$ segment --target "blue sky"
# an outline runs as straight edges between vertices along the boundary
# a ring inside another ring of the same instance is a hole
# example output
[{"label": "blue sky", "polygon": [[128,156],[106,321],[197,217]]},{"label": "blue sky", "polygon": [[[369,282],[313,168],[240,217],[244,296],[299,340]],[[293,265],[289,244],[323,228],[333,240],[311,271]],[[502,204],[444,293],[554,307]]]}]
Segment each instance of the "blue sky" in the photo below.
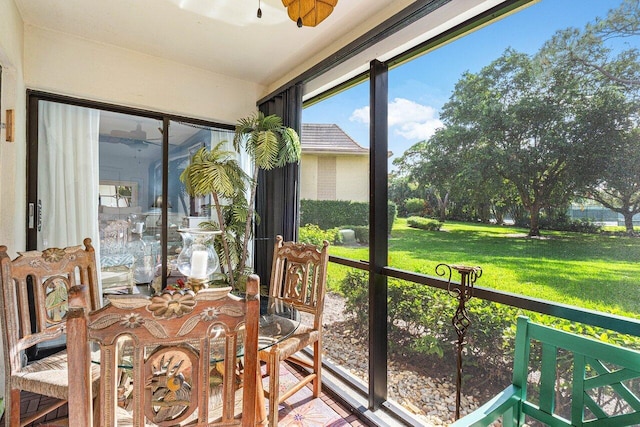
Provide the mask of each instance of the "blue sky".
[{"label": "blue sky", "polygon": [[[573,27],[581,28],[596,17],[604,17],[609,10],[620,5],[621,0],[543,0],[527,8],[394,69],[389,71],[389,148],[394,154],[393,159],[417,142],[429,138],[440,125],[439,111],[450,95],[456,82],[464,71],[476,72],[500,56],[508,46],[521,52],[534,53],[558,30]],[[369,88],[367,82],[303,110],[303,123],[336,123],[359,144],[365,147],[369,147]]]}]

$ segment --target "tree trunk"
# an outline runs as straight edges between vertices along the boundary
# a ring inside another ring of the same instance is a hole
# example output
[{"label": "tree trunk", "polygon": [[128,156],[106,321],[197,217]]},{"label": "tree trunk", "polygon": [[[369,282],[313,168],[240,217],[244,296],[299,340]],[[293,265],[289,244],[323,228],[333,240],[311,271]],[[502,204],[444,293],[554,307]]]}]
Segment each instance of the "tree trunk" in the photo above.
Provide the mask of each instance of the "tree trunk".
[{"label": "tree trunk", "polygon": [[630,235],[634,234],[633,218],[634,214],[631,212],[629,212],[628,211],[623,213],[625,223],[626,233]]},{"label": "tree trunk", "polygon": [[442,223],[446,221],[446,212],[448,201],[449,194],[448,191],[445,195],[444,199],[441,198],[437,192],[435,192],[434,195],[436,198],[438,205],[438,213],[439,219]]},{"label": "tree trunk", "polygon": [[528,235],[531,237],[538,236],[540,236],[539,223],[539,208],[535,207],[532,207],[530,211],[530,230]]},{"label": "tree trunk", "polygon": [[246,263],[248,252],[248,247],[247,249],[250,233],[251,235],[251,227],[253,223],[254,210],[254,204],[257,186],[259,167],[256,163],[254,166],[253,180],[251,186],[251,192],[248,207],[247,219],[243,239],[242,255],[240,261],[239,268],[242,268],[243,273],[246,267]]},{"label": "tree trunk", "polygon": [[492,210],[493,210],[493,214],[497,225],[502,225],[504,222],[504,215],[501,209],[495,208],[495,205]]},{"label": "tree trunk", "polygon": [[231,258],[226,237],[226,227],[223,214],[220,205],[217,193],[212,193],[212,195],[218,218],[219,228],[222,233],[221,235],[224,254],[224,258],[227,260],[228,266],[227,265],[228,271],[229,283],[232,288],[235,288],[234,277]]}]

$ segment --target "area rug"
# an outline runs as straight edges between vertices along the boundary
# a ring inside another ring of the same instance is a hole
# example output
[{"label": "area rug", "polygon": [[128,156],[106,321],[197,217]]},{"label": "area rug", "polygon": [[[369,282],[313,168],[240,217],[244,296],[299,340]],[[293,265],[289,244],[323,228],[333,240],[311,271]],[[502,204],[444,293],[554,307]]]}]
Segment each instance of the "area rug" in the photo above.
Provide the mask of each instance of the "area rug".
[{"label": "area rug", "polygon": [[[307,427],[332,427],[349,426],[350,424],[343,419],[326,403],[320,398],[314,399],[311,389],[304,387],[299,391],[284,402],[279,405],[279,417],[278,426]],[[280,377],[280,392],[284,393],[294,384],[298,382],[293,373],[283,364],[281,364],[279,373]],[[268,389],[269,381],[269,377],[263,378],[263,386]]]}]

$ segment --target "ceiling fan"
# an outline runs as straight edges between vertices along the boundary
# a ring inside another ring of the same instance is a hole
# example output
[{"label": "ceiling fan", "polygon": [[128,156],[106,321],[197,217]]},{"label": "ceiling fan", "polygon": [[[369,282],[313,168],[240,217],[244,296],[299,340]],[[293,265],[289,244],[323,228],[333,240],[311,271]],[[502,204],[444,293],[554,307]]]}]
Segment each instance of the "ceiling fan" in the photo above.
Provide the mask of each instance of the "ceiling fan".
[{"label": "ceiling fan", "polygon": [[161,144],[159,142],[155,142],[150,139],[147,139],[147,132],[142,129],[141,123],[137,123],[136,128],[132,130],[121,130],[115,129],[110,131],[109,135],[101,135],[100,140],[111,143],[120,143],[138,150],[147,148],[150,144],[159,145]]}]

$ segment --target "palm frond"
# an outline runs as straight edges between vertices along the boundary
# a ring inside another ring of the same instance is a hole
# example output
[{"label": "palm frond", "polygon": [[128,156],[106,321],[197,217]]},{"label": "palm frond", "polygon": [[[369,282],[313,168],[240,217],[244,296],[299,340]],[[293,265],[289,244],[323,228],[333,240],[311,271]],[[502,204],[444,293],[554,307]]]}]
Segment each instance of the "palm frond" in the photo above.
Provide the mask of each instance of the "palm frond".
[{"label": "palm frond", "polygon": [[234,153],[219,149],[224,142],[219,142],[210,152],[205,148],[198,150],[193,156],[190,163],[181,174],[180,179],[185,185],[186,191],[193,196],[204,196],[212,193],[216,193],[226,197],[231,197],[237,191],[245,191],[246,174],[242,170],[237,162],[233,159]]},{"label": "palm frond", "polygon": [[264,131],[266,132],[261,132],[255,140],[253,150],[255,163],[262,169],[269,170],[275,168],[278,161],[279,144],[280,142],[277,133],[272,131]]},{"label": "palm frond", "polygon": [[282,135],[280,146],[279,145],[278,162],[277,167],[281,167],[289,163],[294,163],[300,161],[301,151],[301,146],[299,138],[296,132],[291,128],[283,128]]}]

